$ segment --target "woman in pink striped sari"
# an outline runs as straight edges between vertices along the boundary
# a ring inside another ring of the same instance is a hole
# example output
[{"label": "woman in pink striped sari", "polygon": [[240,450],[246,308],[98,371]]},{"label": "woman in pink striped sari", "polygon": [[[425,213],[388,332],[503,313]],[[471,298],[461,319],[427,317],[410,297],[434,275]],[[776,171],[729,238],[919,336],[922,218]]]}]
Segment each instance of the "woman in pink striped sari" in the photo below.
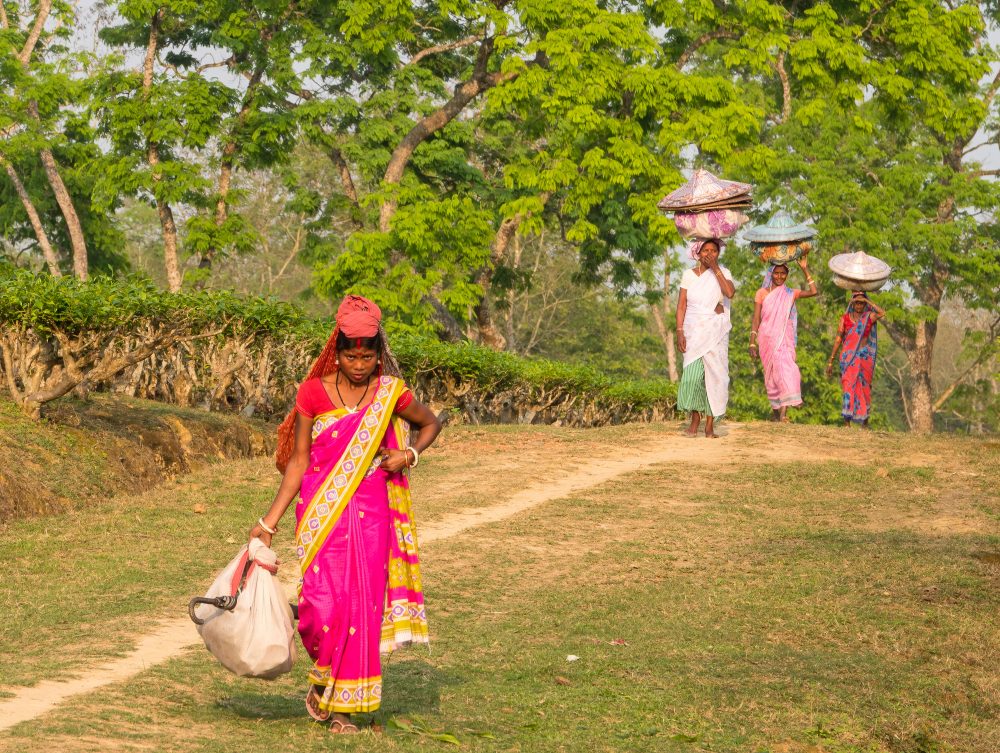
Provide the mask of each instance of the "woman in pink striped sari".
[{"label": "woman in pink striped sari", "polygon": [[[296,495],[296,548],[301,574],[298,602],[300,636],[313,662],[305,706],[316,721],[331,721],[331,733],[358,732],[349,715],[379,709],[382,689],[380,654],[408,644],[428,641],[414,520],[412,514],[407,473],[440,432],[440,423],[431,411],[416,400],[404,384],[381,327],[379,307],[364,298],[348,296],[337,311],[337,328],[298,391],[295,408],[279,431],[278,466],[285,475],[271,507],[249,534],[269,544],[281,518]],[[420,429],[415,441],[408,446],[409,423]]]},{"label": "woman in pink striped sari", "polygon": [[787,407],[802,405],[801,388],[801,375],[796,362],[797,321],[796,300],[815,296],[818,288],[809,273],[806,258],[802,257],[797,261],[805,276],[807,289],[791,289],[785,284],[789,270],[785,264],[774,265],[768,272],[763,286],[757,291],[750,340],[751,358],[761,357],[765,384],[772,411],[772,420],[787,421]]}]

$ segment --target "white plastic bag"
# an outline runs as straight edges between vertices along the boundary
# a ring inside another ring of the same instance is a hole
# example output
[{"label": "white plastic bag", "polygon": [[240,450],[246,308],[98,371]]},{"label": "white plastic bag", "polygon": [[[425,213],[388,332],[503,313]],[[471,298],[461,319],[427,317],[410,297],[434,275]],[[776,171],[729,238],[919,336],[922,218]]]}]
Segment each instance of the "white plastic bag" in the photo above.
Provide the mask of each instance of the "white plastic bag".
[{"label": "white plastic bag", "polygon": [[208,649],[227,669],[240,676],[272,679],[290,671],[295,661],[295,633],[292,623],[292,612],[281,584],[274,576],[277,570],[277,555],[259,539],[253,539],[224,569],[209,588],[205,598],[236,596],[236,605],[231,611],[209,604],[192,602],[191,614]]}]

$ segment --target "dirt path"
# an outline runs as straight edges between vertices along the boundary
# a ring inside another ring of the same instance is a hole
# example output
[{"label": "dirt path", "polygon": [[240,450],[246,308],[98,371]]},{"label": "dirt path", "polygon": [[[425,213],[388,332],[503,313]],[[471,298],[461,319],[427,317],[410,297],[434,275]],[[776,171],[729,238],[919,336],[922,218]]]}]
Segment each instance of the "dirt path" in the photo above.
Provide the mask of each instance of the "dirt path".
[{"label": "dirt path", "polygon": [[[457,511],[421,528],[420,543],[424,545],[454,536],[472,527],[498,522],[539,505],[610,481],[625,474],[659,464],[698,465],[727,465],[764,460],[769,456],[787,456],[787,448],[777,447],[751,449],[723,439],[715,441],[685,439],[677,435],[661,439],[656,447],[645,450],[632,449],[618,457],[595,459],[588,457],[567,459],[574,464],[564,476],[532,485],[494,505]],[[19,691],[11,698],[0,701],[0,731],[44,714],[72,696],[122,681],[181,654],[186,648],[200,644],[200,637],[187,617],[161,623],[155,630],[140,639],[135,649],[125,657],[93,668],[82,677],[65,682],[46,681]],[[739,432],[739,425],[730,424],[725,428],[730,435]],[[526,469],[522,478],[531,478],[530,469]]]}]

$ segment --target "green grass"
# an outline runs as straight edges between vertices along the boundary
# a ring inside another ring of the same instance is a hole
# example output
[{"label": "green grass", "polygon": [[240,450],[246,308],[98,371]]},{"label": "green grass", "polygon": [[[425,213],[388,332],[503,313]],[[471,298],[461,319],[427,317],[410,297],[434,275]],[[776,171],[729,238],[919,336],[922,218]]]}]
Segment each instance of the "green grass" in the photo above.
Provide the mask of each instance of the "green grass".
[{"label": "green grass", "polygon": [[[305,663],[273,684],[228,676],[201,648],[142,674],[126,685],[107,688],[0,737],[0,750],[324,751],[329,749],[411,751],[456,749],[434,735],[452,734],[466,751],[742,751],[854,753],[991,753],[1000,734],[1000,565],[976,555],[1000,550],[999,502],[982,492],[1000,481],[992,445],[867,434],[865,451],[846,460],[833,457],[848,434],[752,426],[740,437],[740,446],[760,449],[809,436],[830,459],[702,465],[670,463],[425,547],[423,557],[433,638],[432,652],[417,650],[393,657],[386,668],[385,704],[373,721],[402,728],[336,741],[306,717],[301,701]],[[257,463],[229,465],[227,489],[214,491],[210,476],[199,476],[147,499],[106,505],[111,518],[93,533],[88,517],[24,523],[0,536],[0,561],[18,563],[0,598],[8,617],[0,643],[26,648],[4,658],[0,675],[28,681],[43,667],[67,661],[59,646],[106,637],[108,646],[203,585],[230,552],[224,537],[237,536],[275,478]],[[593,434],[476,429],[450,434],[439,454],[429,453],[417,500],[432,520],[450,509],[466,490],[490,482],[475,471],[485,461],[480,442],[515,440],[524,454],[564,465],[597,440]],[[66,608],[9,612],[12,602],[30,580],[37,598]],[[88,539],[99,561],[88,576],[80,547]],[[658,434],[634,427],[618,438],[654,442]],[[36,563],[72,549],[71,567]],[[87,606],[119,591],[144,600],[113,596],[109,607]],[[206,501],[206,515],[189,512],[194,497]],[[73,588],[58,586],[60,572],[73,572]]]}]

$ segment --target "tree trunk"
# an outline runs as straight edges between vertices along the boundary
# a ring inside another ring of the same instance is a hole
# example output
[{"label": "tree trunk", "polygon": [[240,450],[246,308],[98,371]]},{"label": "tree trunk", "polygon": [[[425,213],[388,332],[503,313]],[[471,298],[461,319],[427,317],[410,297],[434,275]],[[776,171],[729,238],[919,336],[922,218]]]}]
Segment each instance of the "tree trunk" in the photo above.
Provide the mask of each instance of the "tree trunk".
[{"label": "tree trunk", "polygon": [[[162,176],[158,170],[160,162],[159,146],[156,141],[150,140],[147,146],[147,161],[150,167],[153,184],[153,193],[159,217],[164,245],[164,259],[169,291],[178,292],[181,288],[182,281],[177,248],[177,231],[172,209],[167,201],[160,197],[157,188],[162,181]],[[163,17],[164,11],[161,7],[155,12],[151,21],[149,39],[143,69],[143,99],[148,102],[153,82],[154,64],[158,43],[158,37]]]},{"label": "tree trunk", "polygon": [[62,277],[56,254],[50,243],[39,215],[25,187],[11,163],[0,156],[0,160],[12,182],[32,225],[44,258],[51,275],[55,277]]},{"label": "tree trunk", "polygon": [[72,248],[74,273],[79,280],[87,280],[89,276],[88,255],[82,225],[77,214],[71,197],[59,173],[57,164],[50,149],[42,149],[40,153],[42,162],[49,182],[52,188],[68,229]]},{"label": "tree trunk", "polygon": [[931,370],[934,340],[936,333],[936,323],[925,321],[916,323],[913,347],[907,354],[910,370],[910,402],[912,417],[912,430],[919,433],[930,433],[933,429],[933,395],[931,381]]},{"label": "tree trunk", "polygon": [[[218,186],[218,198],[216,204],[214,221],[217,228],[221,228],[228,217],[228,195],[230,191],[236,156],[239,150],[239,131],[245,123],[253,107],[253,99],[264,73],[263,66],[258,66],[250,77],[241,108],[237,116],[237,122],[229,135],[229,139],[222,150]],[[199,264],[199,269],[211,269],[214,258],[219,251],[214,245],[203,254]]]},{"label": "tree trunk", "polygon": [[670,262],[669,249],[664,254],[664,270],[662,288],[663,297],[660,304],[651,307],[656,327],[665,351],[669,379],[676,384],[679,380],[677,366],[675,333],[669,326],[668,322],[672,320],[672,312],[670,296]]},{"label": "tree trunk", "polygon": [[[477,283],[483,288],[483,295],[476,309],[477,324],[481,341],[488,346],[496,350],[506,349],[507,341],[493,320],[492,309],[489,296],[493,272],[498,265],[505,259],[510,244],[516,237],[521,224],[530,214],[519,214],[503,220],[495,236],[488,265],[481,269],[477,277]],[[544,192],[538,196],[544,208],[551,196],[551,192]]]},{"label": "tree trunk", "polygon": [[[70,195],[58,171],[58,167],[51,150],[46,148],[40,151],[42,162],[48,179],[67,225],[73,251],[74,272],[79,279],[84,280],[88,279],[88,263],[86,246],[83,230]],[[52,6],[52,0],[39,0],[35,19],[18,59],[22,67],[27,69],[34,50],[40,38]],[[31,118],[40,121],[37,102],[31,101],[28,108]],[[9,23],[5,13],[3,18],[6,28]]]},{"label": "tree trunk", "polygon": [[[164,244],[164,261],[169,291],[177,293],[181,290],[183,280],[180,268],[177,243],[177,230],[171,207],[166,201],[158,199],[156,201]],[[154,163],[151,158],[150,165],[155,168],[158,161]]]}]

